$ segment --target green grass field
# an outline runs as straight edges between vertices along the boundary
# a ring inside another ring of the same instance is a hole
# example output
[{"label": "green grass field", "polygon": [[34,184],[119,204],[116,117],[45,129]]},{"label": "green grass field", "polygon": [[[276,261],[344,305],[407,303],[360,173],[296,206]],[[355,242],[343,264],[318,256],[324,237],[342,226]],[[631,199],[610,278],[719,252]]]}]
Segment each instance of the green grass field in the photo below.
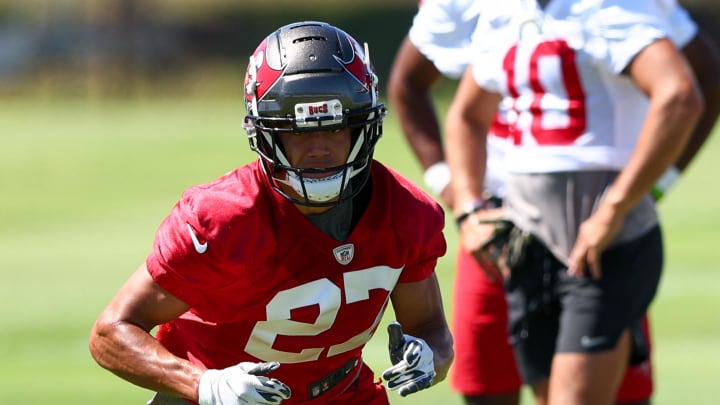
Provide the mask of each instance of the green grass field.
[{"label": "green grass field", "polygon": [[[123,281],[150,250],[154,230],[185,187],[209,180],[253,158],[241,127],[244,110],[240,98],[232,100],[203,99],[89,103],[20,101],[0,101],[0,295],[3,303],[0,318],[0,404],[143,404],[151,393],[120,380],[95,364],[87,351],[87,338],[92,322]],[[720,272],[716,268],[720,263],[720,193],[716,190],[720,168],[720,140],[716,135],[684,178],[661,205],[667,244],[667,265],[660,292],[651,311],[655,334],[656,405],[716,403],[713,398],[720,370],[720,293]],[[418,182],[421,171],[407,148],[391,112],[376,156]],[[392,393],[393,404],[461,404],[459,397],[444,383],[404,401]],[[455,230],[450,225],[447,234],[451,249],[438,268],[446,300],[449,301],[456,241]],[[378,373],[387,365],[385,334],[382,330],[366,348],[366,358]]]}]

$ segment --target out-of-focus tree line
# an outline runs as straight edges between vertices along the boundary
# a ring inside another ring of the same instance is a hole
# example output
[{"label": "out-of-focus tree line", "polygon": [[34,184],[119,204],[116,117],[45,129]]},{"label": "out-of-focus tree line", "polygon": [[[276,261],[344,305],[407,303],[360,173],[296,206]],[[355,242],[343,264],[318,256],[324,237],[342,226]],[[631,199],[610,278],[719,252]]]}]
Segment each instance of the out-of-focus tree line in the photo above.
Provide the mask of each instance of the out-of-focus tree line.
[{"label": "out-of-focus tree line", "polygon": [[[346,30],[361,42],[369,42],[372,57],[382,83],[386,82],[394,53],[410,25],[419,0],[93,0],[0,0],[0,96],[87,97],[183,96],[201,93],[236,95],[240,91],[247,58],[262,38],[276,28],[291,22],[305,20],[326,21]],[[686,0],[681,2],[716,40],[720,43],[720,0]]]},{"label": "out-of-focus tree line", "polygon": [[318,0],[86,0],[0,0],[0,97],[23,95],[50,97],[127,97],[156,95],[175,96],[193,95],[199,92],[236,95],[241,92],[243,77],[249,55],[263,38],[275,29],[290,22],[306,20],[326,21],[346,30],[359,41],[369,43],[371,55],[381,79],[385,81],[396,49],[409,27],[417,6],[417,0],[362,0],[340,1]]}]

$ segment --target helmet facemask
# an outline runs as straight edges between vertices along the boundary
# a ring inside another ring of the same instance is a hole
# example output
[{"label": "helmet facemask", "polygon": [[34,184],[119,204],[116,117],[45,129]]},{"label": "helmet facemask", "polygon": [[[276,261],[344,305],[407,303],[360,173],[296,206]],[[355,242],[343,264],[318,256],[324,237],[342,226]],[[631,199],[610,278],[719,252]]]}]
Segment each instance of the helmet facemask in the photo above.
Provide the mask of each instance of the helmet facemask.
[{"label": "helmet facemask", "polygon": [[[341,30],[324,23],[306,22],[285,26],[266,38],[250,59],[245,88],[248,113],[244,124],[252,150],[259,154],[265,171],[274,189],[284,197],[298,204],[309,206],[333,206],[358,194],[367,183],[375,145],[382,134],[382,121],[385,115],[385,106],[377,103],[377,78],[369,60],[366,44],[364,53],[355,40]],[[345,163],[332,168],[299,168],[291,165],[280,140],[280,133],[292,133],[301,136],[303,132],[336,131],[351,128],[352,137],[350,151]],[[281,184],[289,186],[297,194],[287,193]]]},{"label": "helmet facemask", "polygon": [[[309,206],[331,206],[355,196],[367,182],[375,145],[382,134],[382,121],[385,109],[367,109],[355,114],[345,111],[340,122],[330,125],[321,125],[322,130],[331,131],[352,128],[351,149],[345,164],[327,168],[300,168],[291,166],[279,137],[282,132],[298,133],[316,131],[319,127],[307,127],[297,126],[293,118],[289,128],[281,128],[278,122],[267,123],[265,119],[256,120],[251,128],[247,128],[251,149],[260,155],[264,168],[270,179],[274,189],[286,198],[296,203]],[[281,183],[288,184],[301,198],[287,194],[279,185]],[[315,177],[308,177],[309,174],[327,174],[327,176]]]}]

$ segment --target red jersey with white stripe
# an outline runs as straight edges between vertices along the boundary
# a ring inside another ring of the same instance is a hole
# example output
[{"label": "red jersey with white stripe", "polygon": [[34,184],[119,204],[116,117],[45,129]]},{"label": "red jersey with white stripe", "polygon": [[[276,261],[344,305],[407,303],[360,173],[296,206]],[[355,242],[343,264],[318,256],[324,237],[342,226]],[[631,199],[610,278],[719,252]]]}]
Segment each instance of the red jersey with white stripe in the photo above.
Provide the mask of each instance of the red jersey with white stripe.
[{"label": "red jersey with white stripe", "polygon": [[542,12],[533,1],[510,0],[482,12],[475,35],[483,39],[476,54],[478,63],[474,64],[474,76],[480,86],[513,98],[509,118],[513,128],[511,145],[507,150],[507,167],[510,172],[533,173],[585,170],[619,170],[626,164],[633,149],[646,112],[646,104],[636,102],[637,89],[621,72],[640,51],[654,41],[668,36],[666,4],[658,1],[590,0],[580,2],[575,0],[553,0]]},{"label": "red jersey with white stripe", "polygon": [[[311,398],[310,388],[332,372],[358,361],[350,374],[359,372],[362,348],[374,333],[389,300],[389,295],[397,283],[420,281],[434,272],[437,259],[445,253],[446,243],[443,236],[444,213],[434,200],[397,173],[377,162],[372,165],[372,193],[368,207],[346,241],[339,242],[318,229],[291,203],[272,190],[260,164],[256,161],[233,171],[213,182],[188,189],[157,231],[153,250],[147,259],[148,270],[158,284],[193,308],[178,319],[160,326],[157,337],[174,354],[211,368],[224,368],[243,361],[278,361],[283,365],[271,375],[292,387],[292,398],[282,403],[304,403]],[[349,376],[314,401],[327,401],[348,387],[353,378]]]}]

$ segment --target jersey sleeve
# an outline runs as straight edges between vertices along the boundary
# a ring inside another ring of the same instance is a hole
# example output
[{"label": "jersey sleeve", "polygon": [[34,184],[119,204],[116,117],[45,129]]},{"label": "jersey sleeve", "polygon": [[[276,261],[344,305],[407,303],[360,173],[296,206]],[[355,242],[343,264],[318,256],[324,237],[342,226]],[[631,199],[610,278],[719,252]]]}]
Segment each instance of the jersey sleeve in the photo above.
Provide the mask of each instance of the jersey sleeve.
[{"label": "jersey sleeve", "polygon": [[393,220],[398,249],[406,252],[406,263],[398,282],[413,282],[422,280],[430,276],[434,272],[439,258],[445,255],[447,247],[443,231],[445,223],[444,211],[434,199],[407,179],[395,173],[398,183],[403,186],[393,199]]},{"label": "jersey sleeve", "polygon": [[217,314],[223,313],[224,309],[219,307],[221,300],[217,299],[218,295],[228,287],[245,281],[242,257],[250,257],[247,252],[253,252],[254,257],[258,257],[265,239],[258,231],[252,236],[243,229],[263,229],[257,215],[245,215],[252,203],[243,201],[231,187],[197,186],[186,191],[157,229],[152,250],[145,260],[149,273],[160,286],[188,304],[205,318],[210,320]]},{"label": "jersey sleeve", "polygon": [[442,217],[433,213],[434,220],[428,221],[414,221],[411,232],[415,231],[419,235],[423,235],[422,240],[414,242],[407,266],[403,271],[398,282],[413,282],[423,280],[430,276],[435,271],[439,258],[446,254],[446,242],[442,230],[442,226],[437,226],[442,222],[438,220]]},{"label": "jersey sleeve", "polygon": [[588,10],[587,29],[591,40],[586,49],[591,53],[597,62],[608,70],[619,75],[643,49],[659,39],[670,37],[666,14],[661,3],[657,2],[640,2],[621,0],[606,0],[595,10]]},{"label": "jersey sleeve", "polygon": [[200,308],[209,301],[207,295],[212,288],[223,285],[222,275],[218,270],[218,247],[214,242],[212,226],[209,218],[203,218],[202,212],[198,212],[197,194],[187,191],[163,221],[156,232],[152,250],[146,260],[148,270],[155,281],[162,287],[194,308]]},{"label": "jersey sleeve", "polygon": [[501,55],[499,51],[503,46],[496,47],[498,41],[510,46],[510,41],[506,37],[504,28],[498,27],[486,20],[480,20],[474,34],[477,39],[473,43],[472,52],[474,56],[472,66],[472,76],[478,85],[487,91],[498,93],[502,93],[504,89],[504,80],[505,74],[503,70]]},{"label": "jersey sleeve", "polygon": [[667,21],[671,40],[677,47],[682,48],[686,46],[698,33],[698,26],[685,9],[674,0],[665,0],[667,13]]},{"label": "jersey sleeve", "polygon": [[421,3],[408,34],[409,39],[422,54],[431,61],[440,72],[447,77],[455,79],[460,77],[470,61],[469,49],[472,32],[474,31],[479,13],[479,8],[474,0],[426,0]]}]

